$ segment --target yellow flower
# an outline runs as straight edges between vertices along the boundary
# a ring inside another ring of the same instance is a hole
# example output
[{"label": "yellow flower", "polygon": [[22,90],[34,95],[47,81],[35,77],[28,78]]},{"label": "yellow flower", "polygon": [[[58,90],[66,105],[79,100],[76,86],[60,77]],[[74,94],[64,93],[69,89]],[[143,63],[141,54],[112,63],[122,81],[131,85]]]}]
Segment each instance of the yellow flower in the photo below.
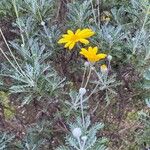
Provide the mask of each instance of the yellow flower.
[{"label": "yellow flower", "polygon": [[87,44],[90,42],[86,39],[88,38],[95,34],[91,29],[87,28],[82,30],[80,29],[79,29],[74,33],[73,31],[69,30],[68,29],[67,34],[63,34],[62,37],[58,42],[59,44],[66,43],[64,47],[66,48],[69,47],[69,50],[73,49],[73,48],[77,42],[81,42],[82,43]]},{"label": "yellow flower", "polygon": [[102,53],[98,54],[97,55],[98,49],[98,47],[93,47],[95,48],[89,47],[88,49],[82,48],[80,52],[80,54],[85,55],[83,56],[89,60],[87,61],[91,61],[89,62],[93,63],[102,59],[106,58],[107,55]]},{"label": "yellow flower", "polygon": [[108,69],[106,65],[104,64],[100,66],[101,70],[102,74],[103,73],[107,72]]}]

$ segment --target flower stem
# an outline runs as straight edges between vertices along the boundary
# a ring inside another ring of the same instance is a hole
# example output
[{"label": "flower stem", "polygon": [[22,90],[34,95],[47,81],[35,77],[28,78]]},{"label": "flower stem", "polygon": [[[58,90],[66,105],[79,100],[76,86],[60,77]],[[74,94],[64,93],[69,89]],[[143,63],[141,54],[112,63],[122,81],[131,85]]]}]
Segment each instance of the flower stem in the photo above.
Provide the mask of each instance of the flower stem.
[{"label": "flower stem", "polygon": [[80,104],[82,117],[82,123],[84,128],[85,125],[84,112],[83,108],[84,110],[83,105],[83,95],[80,95]]},{"label": "flower stem", "polygon": [[[95,92],[97,88],[99,85],[99,83],[98,83],[93,90],[89,96],[82,100],[82,103],[86,102]],[[80,105],[80,103],[75,104],[78,105]]]},{"label": "flower stem", "polygon": [[87,86],[91,75],[91,70],[92,72],[91,65],[90,67],[89,74],[88,75],[86,83],[84,87],[86,89]]},{"label": "flower stem", "polygon": [[80,137],[77,138],[79,144],[80,150],[82,150],[82,145],[81,144]]},{"label": "flower stem", "polygon": [[84,82],[85,78],[85,74],[86,74],[87,67],[84,68],[84,73],[82,79],[81,87],[83,87]]}]

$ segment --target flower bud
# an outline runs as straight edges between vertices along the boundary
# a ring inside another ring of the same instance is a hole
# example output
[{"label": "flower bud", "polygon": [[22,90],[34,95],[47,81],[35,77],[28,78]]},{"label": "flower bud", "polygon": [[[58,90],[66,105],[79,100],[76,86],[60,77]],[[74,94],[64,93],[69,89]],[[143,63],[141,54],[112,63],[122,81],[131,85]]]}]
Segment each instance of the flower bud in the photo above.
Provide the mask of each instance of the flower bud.
[{"label": "flower bud", "polygon": [[75,138],[79,138],[82,134],[82,132],[80,128],[77,128],[73,129],[72,133]]},{"label": "flower bud", "polygon": [[110,21],[110,17],[107,17],[106,16],[105,21],[109,22]]},{"label": "flower bud", "polygon": [[41,25],[44,26],[45,24],[44,20],[43,22],[42,20]]},{"label": "flower bud", "polygon": [[87,136],[83,136],[80,138],[84,141],[86,141],[87,140]]},{"label": "flower bud", "polygon": [[86,89],[84,88],[80,88],[79,91],[80,96],[81,95],[85,95],[86,91]]},{"label": "flower bud", "polygon": [[89,67],[90,65],[90,64],[87,60],[84,64],[85,67]]},{"label": "flower bud", "polygon": [[112,56],[110,55],[108,55],[107,58],[110,62],[112,60]]},{"label": "flower bud", "polygon": [[104,64],[102,65],[101,65],[100,69],[101,67],[101,72],[104,73],[106,73],[108,70],[107,66]]},{"label": "flower bud", "polygon": [[24,44],[21,44],[21,47],[24,47]]}]

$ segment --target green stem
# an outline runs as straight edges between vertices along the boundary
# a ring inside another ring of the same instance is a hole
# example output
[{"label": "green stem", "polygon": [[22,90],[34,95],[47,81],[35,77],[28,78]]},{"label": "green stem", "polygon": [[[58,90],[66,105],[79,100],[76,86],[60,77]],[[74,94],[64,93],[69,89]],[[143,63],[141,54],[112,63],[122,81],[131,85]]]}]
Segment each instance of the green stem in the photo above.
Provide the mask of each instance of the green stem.
[{"label": "green stem", "polygon": [[83,108],[84,110],[83,105],[83,95],[80,95],[80,103],[81,109],[82,119],[83,127],[85,127],[84,112]]},{"label": "green stem", "polygon": [[91,65],[90,67],[89,74],[88,75],[86,83],[84,87],[86,89],[87,86],[91,75],[91,70],[92,72]]},{"label": "green stem", "polygon": [[20,22],[18,11],[16,5],[16,0],[12,0],[12,1],[16,15],[17,18],[20,31],[20,33],[23,45],[25,45],[25,42],[24,37],[22,33],[22,28]]},{"label": "green stem", "polygon": [[84,72],[82,79],[81,87],[83,87],[84,82],[86,73],[87,67],[85,65]]},{"label": "green stem", "polygon": [[17,70],[17,66],[16,68],[15,66],[7,56],[4,51],[0,48],[0,50],[4,56],[13,68],[21,75],[22,75],[18,69]]}]

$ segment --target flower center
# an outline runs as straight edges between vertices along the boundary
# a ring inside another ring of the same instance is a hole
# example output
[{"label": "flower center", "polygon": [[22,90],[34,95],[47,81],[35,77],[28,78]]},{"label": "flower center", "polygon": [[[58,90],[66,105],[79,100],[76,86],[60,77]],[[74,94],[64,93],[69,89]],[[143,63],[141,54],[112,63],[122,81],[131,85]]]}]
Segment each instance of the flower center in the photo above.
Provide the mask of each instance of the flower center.
[{"label": "flower center", "polygon": [[77,35],[73,35],[71,38],[71,41],[76,42],[78,42],[79,39]]}]

